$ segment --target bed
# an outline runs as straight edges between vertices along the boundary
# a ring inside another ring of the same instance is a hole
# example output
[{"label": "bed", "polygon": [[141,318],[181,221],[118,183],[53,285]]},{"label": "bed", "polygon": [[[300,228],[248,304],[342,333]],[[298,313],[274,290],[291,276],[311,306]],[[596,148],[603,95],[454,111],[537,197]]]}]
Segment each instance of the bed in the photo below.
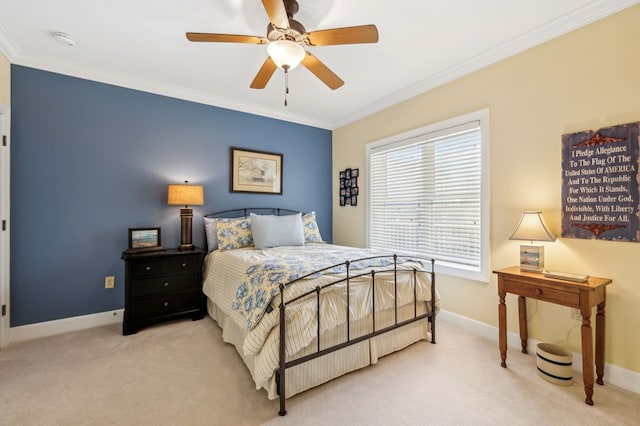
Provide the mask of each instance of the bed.
[{"label": "bed", "polygon": [[280,415],[286,415],[286,398],[353,371],[377,362],[378,358],[425,339],[435,344],[435,322],[439,301],[435,285],[434,260],[412,256],[404,256],[377,250],[347,247],[323,243],[313,212],[304,214],[293,210],[253,208],[212,213],[204,217],[208,251],[204,266],[203,291],[207,298],[207,311],[223,330],[223,340],[234,345],[250,372],[257,389],[265,389],[269,399],[280,399]]}]

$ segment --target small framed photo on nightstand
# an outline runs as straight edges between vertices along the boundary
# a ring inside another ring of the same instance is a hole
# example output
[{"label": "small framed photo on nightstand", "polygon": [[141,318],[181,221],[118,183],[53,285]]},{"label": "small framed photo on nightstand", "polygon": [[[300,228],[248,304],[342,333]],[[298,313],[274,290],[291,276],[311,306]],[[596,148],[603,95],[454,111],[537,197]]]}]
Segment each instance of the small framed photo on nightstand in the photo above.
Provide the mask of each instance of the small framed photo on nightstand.
[{"label": "small framed photo on nightstand", "polygon": [[131,253],[164,250],[161,244],[161,227],[153,227],[151,228],[129,228],[129,238],[128,236],[129,246],[127,252]]}]

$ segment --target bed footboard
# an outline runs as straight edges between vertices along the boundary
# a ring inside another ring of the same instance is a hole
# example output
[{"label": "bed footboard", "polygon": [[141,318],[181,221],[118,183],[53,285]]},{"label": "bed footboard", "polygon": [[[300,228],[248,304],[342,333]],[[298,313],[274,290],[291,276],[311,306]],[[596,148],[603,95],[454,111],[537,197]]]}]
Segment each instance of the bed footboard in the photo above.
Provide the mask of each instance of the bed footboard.
[{"label": "bed footboard", "polygon": [[[292,281],[280,284],[279,325],[279,367],[277,371],[277,379],[279,399],[279,415],[283,417],[287,413],[285,400],[286,370],[292,367],[386,333],[415,322],[427,319],[430,326],[432,344],[436,344],[436,301],[437,297],[435,283],[434,259],[411,256],[393,256],[379,256],[350,260],[307,274]],[[286,358],[287,351],[286,340],[286,318],[288,306],[308,297],[316,297],[316,309],[317,347],[315,352],[289,361]],[[346,284],[346,339],[342,342],[326,348],[321,348],[321,320],[320,310],[321,296],[323,292],[339,284]],[[372,332],[352,337],[350,327],[352,319],[350,315],[351,309],[350,286],[353,279],[370,276],[372,300],[371,306]],[[392,324],[376,329],[376,315],[377,309],[375,297],[376,291],[376,275],[383,273],[393,273],[394,308],[394,320]],[[345,276],[312,289],[289,300],[285,300],[285,290],[306,278],[343,266],[346,272]],[[413,275],[409,281],[413,284],[413,316],[407,319],[399,319],[398,312],[398,285],[402,285],[398,280],[398,273],[409,273]],[[430,300],[424,313],[418,313],[417,280],[417,274],[428,274],[430,282]],[[392,259],[390,266],[372,268],[366,271],[352,269],[352,264],[363,261],[386,258]],[[405,262],[399,263],[398,258],[403,258]],[[405,263],[413,266],[407,267]]]}]

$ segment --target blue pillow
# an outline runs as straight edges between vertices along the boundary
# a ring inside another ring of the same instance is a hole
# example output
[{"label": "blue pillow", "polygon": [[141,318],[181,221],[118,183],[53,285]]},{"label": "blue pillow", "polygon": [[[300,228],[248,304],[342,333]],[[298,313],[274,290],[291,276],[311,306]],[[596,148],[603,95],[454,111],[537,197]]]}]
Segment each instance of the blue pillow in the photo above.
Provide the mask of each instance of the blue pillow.
[{"label": "blue pillow", "polygon": [[255,248],[260,249],[282,246],[302,246],[305,242],[304,231],[302,221],[301,214],[279,216],[271,215],[258,215],[251,213],[250,215],[252,236]]}]

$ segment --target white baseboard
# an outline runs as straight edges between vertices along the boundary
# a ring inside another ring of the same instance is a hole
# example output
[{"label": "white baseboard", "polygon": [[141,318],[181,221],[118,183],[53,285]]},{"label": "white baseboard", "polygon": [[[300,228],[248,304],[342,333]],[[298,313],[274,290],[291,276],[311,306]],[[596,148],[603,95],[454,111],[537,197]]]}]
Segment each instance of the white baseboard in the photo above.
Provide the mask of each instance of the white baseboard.
[{"label": "white baseboard", "polygon": [[93,314],[37,323],[10,328],[10,343],[12,343],[44,337],[90,328],[122,322],[124,310],[120,309],[118,310],[110,311]]},{"label": "white baseboard", "polygon": [[[438,319],[447,323],[469,331],[473,333],[496,342],[498,341],[498,328],[467,317],[443,310],[438,313]],[[636,393],[640,394],[640,373],[635,372],[609,363],[605,363],[604,377],[606,382],[630,391]],[[508,347],[516,350],[521,351],[521,344],[519,334],[507,331],[507,343]],[[573,369],[581,374],[582,371],[582,356],[578,353],[573,353],[574,358]],[[529,355],[535,356],[535,348],[539,341],[528,338]],[[497,345],[495,350],[498,352]]]}]

